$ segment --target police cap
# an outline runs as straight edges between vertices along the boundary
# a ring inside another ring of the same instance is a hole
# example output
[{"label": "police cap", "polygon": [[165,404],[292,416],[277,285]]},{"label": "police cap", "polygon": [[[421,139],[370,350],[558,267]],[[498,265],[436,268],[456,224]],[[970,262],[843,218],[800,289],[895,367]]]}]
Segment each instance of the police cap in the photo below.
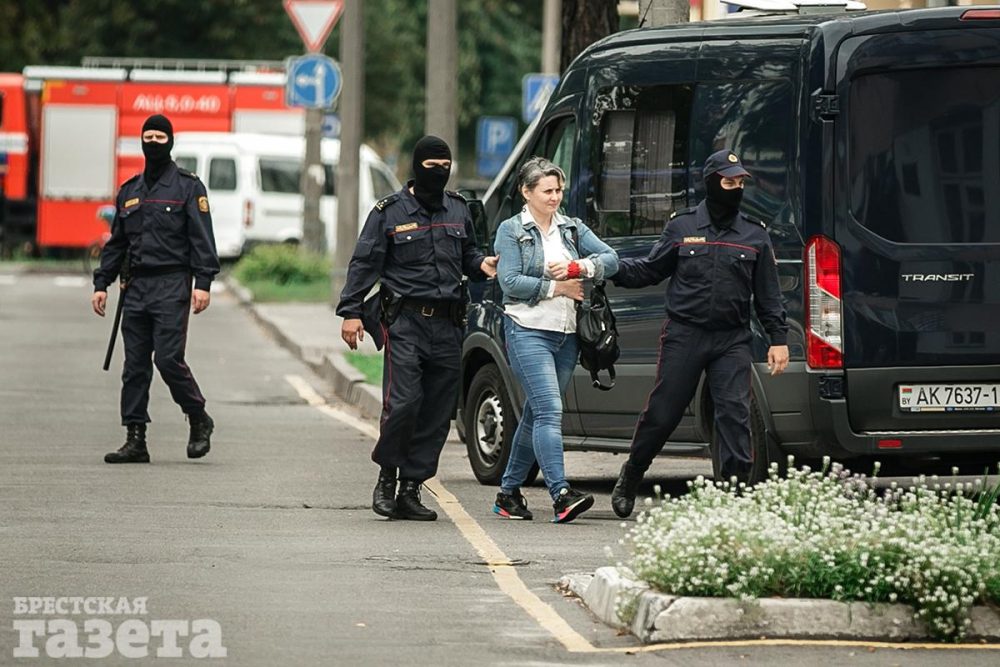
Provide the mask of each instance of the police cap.
[{"label": "police cap", "polygon": [[723,177],[733,178],[739,176],[751,177],[749,173],[743,166],[737,155],[729,149],[725,149],[711,154],[706,160],[704,166],[703,175],[704,179],[713,174],[718,173]]}]

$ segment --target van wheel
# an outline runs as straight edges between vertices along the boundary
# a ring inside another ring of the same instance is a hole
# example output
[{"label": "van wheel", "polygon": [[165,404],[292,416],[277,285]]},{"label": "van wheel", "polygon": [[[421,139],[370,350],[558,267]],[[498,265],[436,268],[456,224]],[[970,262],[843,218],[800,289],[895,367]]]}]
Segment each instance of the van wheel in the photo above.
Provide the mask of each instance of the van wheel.
[{"label": "van wheel", "polygon": [[[787,464],[779,449],[767,438],[765,425],[755,398],[751,394],[750,407],[750,430],[752,466],[747,481],[748,485],[753,485],[767,480],[771,463],[778,462],[779,474],[784,475]],[[712,437],[710,445],[713,473],[716,480],[721,480],[721,462],[718,443],[716,438],[713,419]]]},{"label": "van wheel", "polygon": [[[465,425],[465,440],[471,467],[477,480],[484,485],[496,485],[500,483],[509,458],[517,422],[511,398],[496,365],[488,364],[477,371],[467,393],[466,405],[463,414]],[[531,485],[538,476],[538,467],[536,463],[529,472],[524,484]]]}]

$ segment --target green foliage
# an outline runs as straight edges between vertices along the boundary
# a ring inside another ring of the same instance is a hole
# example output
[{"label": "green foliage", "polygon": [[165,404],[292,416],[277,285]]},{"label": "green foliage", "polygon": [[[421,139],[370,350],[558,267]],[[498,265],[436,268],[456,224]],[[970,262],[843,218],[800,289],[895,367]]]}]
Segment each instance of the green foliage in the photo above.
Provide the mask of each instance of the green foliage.
[{"label": "green foliage", "polygon": [[921,478],[915,486],[903,490],[894,484],[880,495],[866,476],[853,474],[827,459],[822,471],[790,468],[786,478],[779,477],[774,463],[770,480],[751,489],[699,479],[690,484],[690,494],[649,507],[623,541],[632,551],[629,567],[641,581],[672,595],[737,597],[745,601],[768,596],[822,598],[846,601],[899,602],[913,605],[916,619],[923,621],[933,635],[943,639],[962,639],[970,624],[969,610],[975,603],[1000,604],[1000,510],[997,504],[997,488],[987,488],[982,480],[969,484]]},{"label": "green foliage", "polygon": [[278,245],[259,245],[255,247],[236,264],[233,271],[237,279],[244,284],[266,282],[278,285],[290,285],[329,282],[330,262],[324,257],[310,254],[296,246],[284,244]]},{"label": "green foliage", "polygon": [[346,360],[363,374],[367,383],[377,385],[381,385],[382,381],[383,365],[383,356],[380,354],[370,354],[354,351],[350,351],[345,353]]}]

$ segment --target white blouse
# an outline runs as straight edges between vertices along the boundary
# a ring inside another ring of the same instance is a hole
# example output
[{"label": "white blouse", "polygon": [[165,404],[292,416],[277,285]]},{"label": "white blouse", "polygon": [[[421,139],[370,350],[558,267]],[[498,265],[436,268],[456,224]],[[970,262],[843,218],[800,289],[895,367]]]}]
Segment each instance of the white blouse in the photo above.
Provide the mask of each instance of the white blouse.
[{"label": "white blouse", "polygon": [[[550,262],[570,261],[573,257],[566,247],[560,231],[560,221],[564,224],[569,221],[558,213],[555,214],[547,232],[542,231],[526,208],[521,213],[521,222],[537,226],[541,235],[544,257],[544,277],[551,281],[546,295],[534,306],[525,303],[509,304],[505,307],[505,311],[515,323],[525,328],[566,333],[576,333],[576,312],[575,301],[568,297],[554,294],[556,285],[548,266]],[[594,273],[594,265],[590,259],[580,259],[581,277],[592,277]]]}]

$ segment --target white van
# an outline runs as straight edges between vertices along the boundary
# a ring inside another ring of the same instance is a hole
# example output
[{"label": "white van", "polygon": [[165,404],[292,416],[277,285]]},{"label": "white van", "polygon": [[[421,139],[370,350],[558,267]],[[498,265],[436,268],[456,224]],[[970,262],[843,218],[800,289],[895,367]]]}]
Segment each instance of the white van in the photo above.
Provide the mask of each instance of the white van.
[{"label": "white van", "polygon": [[[199,175],[208,191],[218,252],[222,258],[238,258],[246,243],[277,242],[297,242],[302,238],[303,199],[300,193],[300,177],[305,151],[305,140],[301,137],[246,133],[182,132],[176,134],[173,155],[178,165]],[[358,232],[376,201],[401,187],[393,173],[372,149],[363,145],[360,152],[359,205]],[[326,183],[320,205],[320,216],[325,225],[328,247],[332,255],[335,246],[337,210],[334,175],[339,156],[339,140],[323,138],[321,152],[326,171]]]}]

